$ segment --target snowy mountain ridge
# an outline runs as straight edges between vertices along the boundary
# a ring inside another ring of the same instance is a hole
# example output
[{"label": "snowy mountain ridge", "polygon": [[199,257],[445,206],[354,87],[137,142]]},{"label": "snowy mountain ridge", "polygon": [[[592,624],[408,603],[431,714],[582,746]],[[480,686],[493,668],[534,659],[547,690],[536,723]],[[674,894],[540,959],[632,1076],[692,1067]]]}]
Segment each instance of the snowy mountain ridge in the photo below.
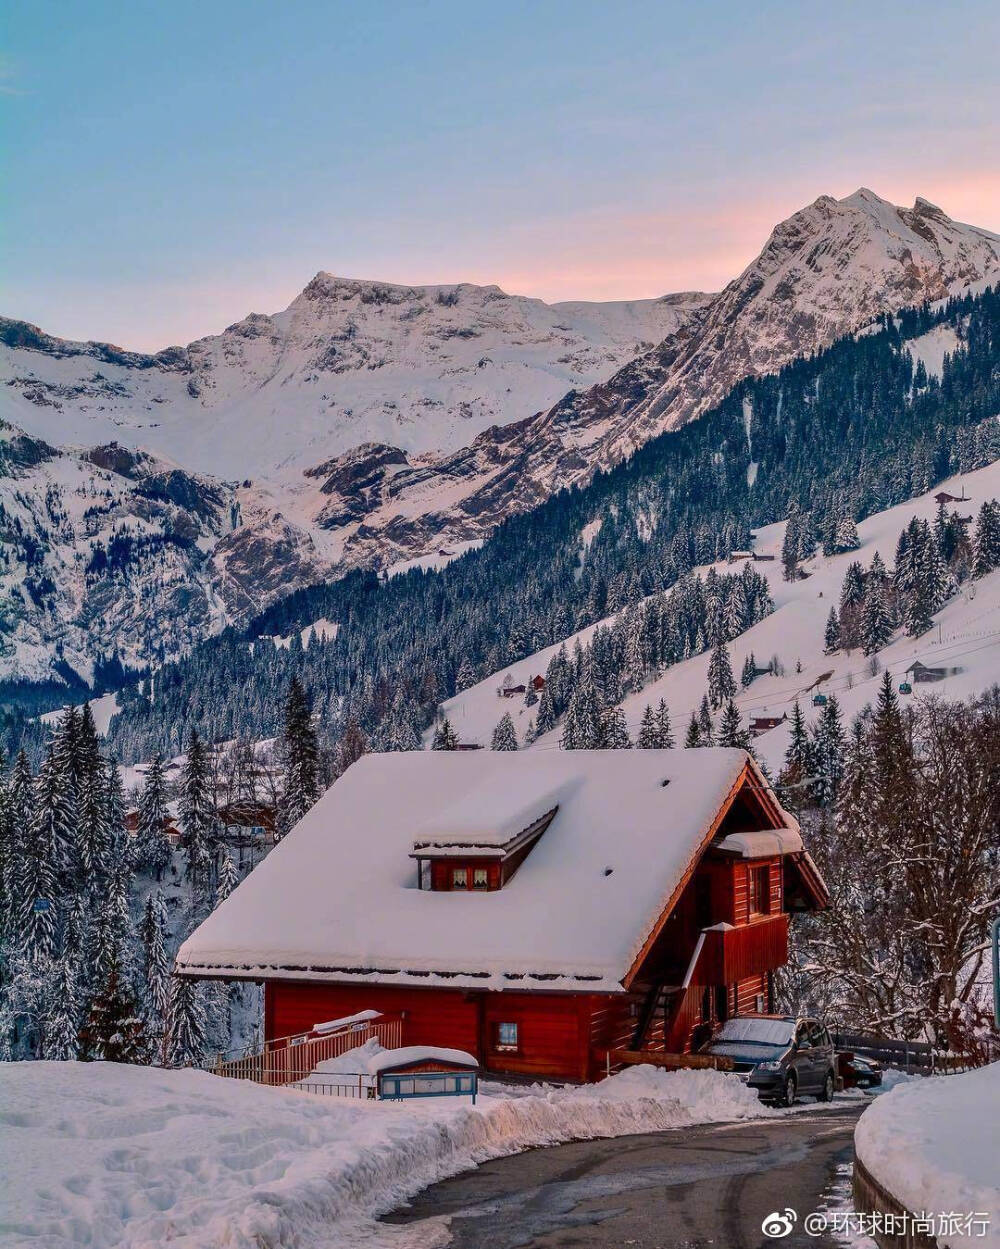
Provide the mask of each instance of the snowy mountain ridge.
[{"label": "snowy mountain ridge", "polygon": [[340,278],[320,271],[284,311],[271,315],[252,313],[221,333],[151,355],[124,351],[109,344],[67,342],[19,321],[0,321],[0,369],[8,387],[5,416],[33,432],[56,443],[117,440],[182,463],[188,469],[228,479],[296,477],[305,467],[368,442],[388,442],[411,453],[453,451],[490,426],[546,408],[569,388],[590,386],[704,311],[710,296],[686,294],[630,302],[549,304],[471,284],[413,287]]},{"label": "snowy mountain ridge", "polygon": [[[901,210],[864,190],[841,201],[824,196],[777,227],[760,256],[718,296],[684,295],[614,305],[546,304],[481,286],[405,287],[317,276],[287,310],[270,318],[254,314],[219,336],[150,356],[54,339],[21,322],[0,322],[0,351],[6,384],[0,409],[0,522],[8,541],[0,578],[11,590],[0,635],[0,680],[45,680],[65,664],[90,681],[97,656],[117,653],[133,666],[173,657],[229,622],[241,623],[288,592],[355,567],[395,568],[434,564],[483,541],[498,522],[615,463],[651,437],[699,415],[747,375],[770,371],[900,308],[1000,277],[1000,238],[954,221],[925,201]],[[943,327],[928,350],[928,369],[959,342],[954,327]],[[638,345],[658,337],[659,344],[635,357]]]}]

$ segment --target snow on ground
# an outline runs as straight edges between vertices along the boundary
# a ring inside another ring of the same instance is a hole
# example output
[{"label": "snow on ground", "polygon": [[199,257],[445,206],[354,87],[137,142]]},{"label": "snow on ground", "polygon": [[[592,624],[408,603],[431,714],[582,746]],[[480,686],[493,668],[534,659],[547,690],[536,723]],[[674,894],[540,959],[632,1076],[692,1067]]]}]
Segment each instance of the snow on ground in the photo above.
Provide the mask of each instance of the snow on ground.
[{"label": "snow on ground", "polygon": [[[314,635],[321,641],[331,641],[335,639],[340,628],[339,623],[330,621],[325,618],[321,618],[307,625],[298,631],[300,641],[304,647],[308,646]],[[293,635],[287,636],[272,636],[270,639],[276,647],[284,649],[290,647]]]},{"label": "snow on ground", "polygon": [[1000,1121],[1000,1063],[961,1075],[913,1081],[896,1088],[866,1109],[855,1130],[856,1153],[872,1176],[912,1213],[981,1213],[990,1219],[986,1235],[949,1234],[946,1240],[951,1249],[1000,1247],[1000,1170],[997,1147],[997,1126]]},{"label": "snow on ground", "polygon": [[929,376],[940,378],[943,371],[944,356],[955,352],[962,344],[954,328],[948,325],[940,325],[934,327],[926,333],[907,342],[906,346],[915,361],[922,361]]},{"label": "snow on ground", "polygon": [[416,1103],[379,1103],[256,1086],[192,1070],[173,1071],[98,1063],[20,1063],[0,1065],[0,1221],[5,1245],[50,1249],[157,1249],[165,1243],[186,1249],[328,1249],[333,1245],[402,1245],[406,1234],[373,1221],[427,1185],[489,1159],[535,1146],[773,1114],[736,1077],[713,1071],[660,1072],[648,1067],[632,1068],[593,1087],[519,1089],[516,1096],[486,1095],[473,1107],[466,1098],[427,1099]]},{"label": "snow on ground", "polygon": [[[117,694],[111,693],[90,700],[90,706],[97,732],[102,735],[106,734],[111,719],[119,710]],[[58,709],[43,714],[40,718],[43,723],[54,726],[62,717],[68,708],[64,706]]]},{"label": "snow on ground", "polygon": [[[914,515],[932,521],[937,509],[933,495],[943,490],[959,496],[964,486],[968,502],[956,506],[963,515],[976,515],[983,500],[1000,496],[1000,462],[935,486],[934,490],[859,523],[860,550],[830,557],[818,555],[803,564],[809,578],[791,584],[783,581],[780,554],[784,522],[757,529],[754,552],[779,556],[773,561],[755,563],[755,571],[767,577],[777,610],[728,646],[736,678],[751,651],[761,667],[777,654],[785,674],[763,676],[739,692],[735,701],[745,721],[752,716],[782,716],[799,700],[808,721],[819,715],[810,702],[815,690],[836,694],[847,722],[875,697],[882,670],[888,668],[901,682],[915,657],[932,666],[961,667],[961,672],[938,683],[914,687],[914,698],[926,694],[952,699],[971,697],[1000,680],[1000,571],[970,583],[935,616],[933,630],[917,640],[897,633],[893,642],[877,654],[878,672],[872,675],[871,661],[858,650],[823,655],[823,635],[830,607],[839,605],[841,584],[848,565],[857,559],[867,567],[877,549],[889,569],[893,566],[898,535]],[[508,673],[514,684],[524,683],[534,674],[543,674],[558,644],[510,665],[447,701],[443,708],[461,741],[489,745],[492,731],[505,711],[510,711],[520,741],[538,706],[526,707],[521,697],[503,699],[497,692]],[[678,744],[707,687],[708,652],[668,668],[661,678],[625,700],[623,707],[634,740],[646,704],[666,699]],[[755,739],[754,748],[769,767],[780,768],[790,732],[784,723]],[[532,749],[557,749],[562,726],[535,742]],[[597,626],[592,624],[567,640],[570,651],[577,636],[585,646]],[[719,563],[718,571],[740,572],[741,564]]]}]

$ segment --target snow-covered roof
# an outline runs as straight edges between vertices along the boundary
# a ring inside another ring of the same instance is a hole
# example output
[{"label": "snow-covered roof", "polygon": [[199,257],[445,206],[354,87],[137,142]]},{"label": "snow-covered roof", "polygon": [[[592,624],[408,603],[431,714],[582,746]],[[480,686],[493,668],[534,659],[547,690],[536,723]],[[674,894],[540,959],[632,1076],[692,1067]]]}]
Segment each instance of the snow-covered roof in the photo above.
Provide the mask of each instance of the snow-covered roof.
[{"label": "snow-covered roof", "polygon": [[456,795],[452,801],[445,795],[442,806],[415,829],[413,852],[423,851],[427,857],[442,852],[461,850],[468,854],[478,849],[493,851],[508,849],[525,833],[557,808],[564,793],[576,783],[572,780],[555,780],[543,771],[525,776],[512,793],[510,777],[501,768],[469,790]]},{"label": "snow-covered roof", "polygon": [[804,849],[802,840],[799,830],[792,828],[732,833],[715,843],[715,848],[721,851],[734,853],[745,859],[756,859],[800,852]]},{"label": "snow-covered roof", "polygon": [[432,1062],[463,1067],[478,1068],[480,1063],[472,1054],[458,1049],[415,1045],[396,1049],[384,1050],[373,1054],[365,1060],[365,1067],[369,1074],[375,1075],[382,1071],[424,1062]]},{"label": "snow-covered roof", "polygon": [[[177,968],[190,974],[460,987],[617,990],[711,831],[716,816],[749,761],[743,750],[719,749],[656,751],[412,752],[365,756],[350,768],[264,861],[180,948]],[[415,833],[444,819],[449,830],[457,830],[456,813],[467,812],[477,835],[504,835],[555,804],[559,809],[517,873],[498,891],[480,892],[420,890],[411,853]]]}]

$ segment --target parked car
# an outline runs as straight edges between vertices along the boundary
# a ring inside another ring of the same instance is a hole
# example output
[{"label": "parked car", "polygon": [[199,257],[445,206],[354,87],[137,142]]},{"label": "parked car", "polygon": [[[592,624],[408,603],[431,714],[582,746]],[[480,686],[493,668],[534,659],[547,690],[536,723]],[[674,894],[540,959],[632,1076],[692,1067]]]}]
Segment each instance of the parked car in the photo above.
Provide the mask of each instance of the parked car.
[{"label": "parked car", "polygon": [[871,1059],[861,1057],[851,1052],[841,1052],[837,1054],[838,1066],[838,1074],[842,1077],[845,1088],[855,1087],[868,1088],[881,1086],[883,1079],[883,1070],[879,1063]]},{"label": "parked car", "polygon": [[748,1085],[757,1090],[761,1100],[791,1107],[799,1094],[815,1094],[822,1101],[832,1100],[837,1084],[836,1056],[829,1032],[822,1022],[813,1018],[754,1014],[737,1016],[723,1023],[702,1052],[733,1059],[735,1071],[746,1077]]}]

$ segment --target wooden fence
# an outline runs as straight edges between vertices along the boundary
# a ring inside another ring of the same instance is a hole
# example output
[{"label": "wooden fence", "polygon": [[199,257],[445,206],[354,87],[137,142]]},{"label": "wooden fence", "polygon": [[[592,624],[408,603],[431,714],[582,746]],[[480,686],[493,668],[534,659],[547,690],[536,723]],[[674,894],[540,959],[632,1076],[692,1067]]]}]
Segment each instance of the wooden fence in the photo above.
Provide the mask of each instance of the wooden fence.
[{"label": "wooden fence", "polygon": [[864,1058],[870,1058],[908,1072],[922,1072],[928,1074],[949,1074],[968,1070],[977,1065],[966,1055],[941,1052],[929,1043],[839,1031],[831,1033],[835,1049],[854,1053]]},{"label": "wooden fence", "polygon": [[[375,1019],[345,1023],[343,1027],[321,1032],[316,1030],[273,1040],[265,1044],[262,1052],[230,1058],[220,1055],[205,1062],[204,1067],[216,1075],[271,1085],[298,1083],[313,1072],[319,1063],[338,1057],[374,1038],[386,1049],[400,1048],[402,1041],[402,1015],[381,1015]],[[341,1095],[361,1096],[361,1092]]]}]

